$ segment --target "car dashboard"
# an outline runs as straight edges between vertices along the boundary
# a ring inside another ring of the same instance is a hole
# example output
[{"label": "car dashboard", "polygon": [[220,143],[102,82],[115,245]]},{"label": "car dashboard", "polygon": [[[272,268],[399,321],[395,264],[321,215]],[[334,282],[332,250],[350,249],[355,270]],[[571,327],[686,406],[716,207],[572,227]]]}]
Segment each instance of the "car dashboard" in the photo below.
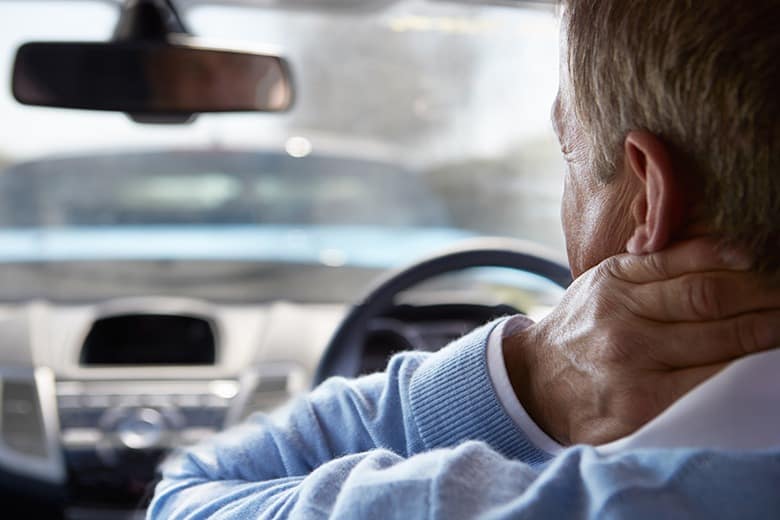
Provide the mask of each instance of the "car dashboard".
[{"label": "car dashboard", "polygon": [[106,505],[134,508],[148,491],[159,459],[172,448],[197,442],[256,411],[270,411],[308,388],[317,360],[345,310],[342,305],[301,305],[286,303],[256,305],[212,305],[201,301],[156,297],[112,300],[101,304],[72,306],[37,303],[0,310],[0,323],[6,343],[2,349],[2,442],[0,446],[0,464],[4,473],[65,488],[66,502],[84,507]]},{"label": "car dashboard", "polygon": [[[348,308],[345,304],[307,304],[284,301],[255,304],[217,304],[195,299],[155,297],[118,298],[99,303],[74,305],[37,302],[0,308],[0,327],[5,343],[0,351],[0,468],[4,482],[56,498],[65,504],[66,518],[95,518],[98,512],[112,511],[115,518],[120,510],[140,515],[152,493],[158,464],[173,449],[200,441],[256,412],[270,412],[311,388],[317,364]],[[506,308],[460,305],[398,306],[386,315],[372,320],[366,332],[362,373],[381,370],[390,355],[401,350],[435,350],[474,327],[490,315],[505,312]]]}]

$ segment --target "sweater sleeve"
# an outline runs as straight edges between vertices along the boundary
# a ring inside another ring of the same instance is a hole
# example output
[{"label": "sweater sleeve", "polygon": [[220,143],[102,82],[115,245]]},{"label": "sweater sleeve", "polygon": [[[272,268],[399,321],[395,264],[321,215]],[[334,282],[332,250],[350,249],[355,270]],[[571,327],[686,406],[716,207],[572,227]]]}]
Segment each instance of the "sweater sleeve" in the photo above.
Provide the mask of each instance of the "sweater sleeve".
[{"label": "sweater sleeve", "polygon": [[503,457],[482,442],[468,441],[452,448],[440,448],[406,458],[383,448],[349,455],[327,462],[307,475],[253,482],[240,480],[210,480],[193,476],[163,482],[161,492],[170,500],[153,503],[149,516],[155,518],[263,519],[304,518],[308,520],[380,518],[384,520],[471,520],[475,518],[510,520],[522,518],[561,518],[590,520],[617,519],[654,520],[658,518],[722,519],[743,518],[775,520],[780,509],[780,496],[775,489],[780,477],[780,450],[746,453],[689,449],[654,449],[607,456],[587,446],[570,447],[546,464],[533,466]]},{"label": "sweater sleeve", "polygon": [[648,450],[606,455],[586,446],[570,447],[551,460],[532,446],[503,411],[487,376],[484,357],[487,338],[496,323],[489,324],[435,354],[408,353],[395,356],[385,373],[353,380],[331,379],[307,397],[270,416],[260,415],[195,447],[180,450],[164,464],[163,475],[146,515],[151,519],[304,518],[308,519],[357,518],[410,519],[621,518],[775,518],[780,510],[780,495],[775,491],[780,477],[780,451],[726,453],[692,449]]},{"label": "sweater sleeve", "polygon": [[433,354],[409,352],[397,355],[390,362],[386,371],[356,379],[331,378],[307,396],[270,415],[256,414],[240,425],[218,434],[201,444],[174,452],[162,466],[162,478],[149,509],[149,517],[170,518],[176,513],[224,499],[226,482],[239,497],[244,488],[257,494],[257,482],[265,492],[296,488],[296,482],[326,463],[347,456],[382,449],[402,457],[410,457],[423,452],[457,445],[466,440],[482,441],[504,456],[537,464],[549,457],[530,444],[502,407],[491,384],[486,367],[486,345],[491,332],[503,319],[489,323]]}]

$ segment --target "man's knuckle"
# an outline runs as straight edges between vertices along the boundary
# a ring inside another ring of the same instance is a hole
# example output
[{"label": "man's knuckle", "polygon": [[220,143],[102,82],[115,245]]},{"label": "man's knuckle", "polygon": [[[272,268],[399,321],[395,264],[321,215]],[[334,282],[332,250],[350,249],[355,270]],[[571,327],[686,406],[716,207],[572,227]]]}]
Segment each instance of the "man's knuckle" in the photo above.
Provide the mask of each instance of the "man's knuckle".
[{"label": "man's knuckle", "polygon": [[599,264],[596,269],[596,276],[600,279],[620,278],[624,276],[623,267],[618,258],[614,257],[609,257]]},{"label": "man's knuckle", "polygon": [[695,318],[703,320],[710,319],[715,319],[721,316],[721,304],[718,294],[716,281],[713,278],[705,276],[689,276],[684,279],[685,294],[690,311]]},{"label": "man's knuckle", "polygon": [[602,351],[602,360],[607,364],[624,366],[635,360],[637,356],[643,349],[635,333],[625,329],[617,329],[610,332],[607,342]]},{"label": "man's knuckle", "polygon": [[662,279],[667,277],[667,268],[665,263],[660,255],[655,254],[651,254],[645,256],[644,260],[647,266],[647,269],[658,279]]},{"label": "man's knuckle", "polygon": [[614,312],[614,306],[609,295],[600,294],[594,296],[591,301],[591,308],[590,310],[595,319],[601,320],[610,318]]},{"label": "man's knuckle", "polygon": [[620,341],[616,341],[603,350],[602,357],[603,362],[608,365],[623,365],[630,357],[626,344]]}]

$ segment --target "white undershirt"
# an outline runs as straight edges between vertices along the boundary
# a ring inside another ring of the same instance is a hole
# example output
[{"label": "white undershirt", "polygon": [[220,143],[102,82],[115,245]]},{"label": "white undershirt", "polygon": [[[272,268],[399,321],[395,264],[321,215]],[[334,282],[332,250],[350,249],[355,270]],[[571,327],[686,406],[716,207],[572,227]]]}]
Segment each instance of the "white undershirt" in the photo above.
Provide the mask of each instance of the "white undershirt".
[{"label": "white undershirt", "polygon": [[487,363],[488,373],[499,400],[505,410],[519,428],[523,431],[530,442],[538,448],[554,455],[565,449],[541,429],[528,414],[518,399],[510,382],[503,355],[502,343],[503,337],[511,335],[512,330],[525,328],[534,322],[522,316],[517,316],[500,324],[491,333],[488,340],[487,353]]},{"label": "white undershirt", "polygon": [[[607,454],[630,449],[650,448],[692,447],[731,450],[756,450],[780,446],[780,348],[746,357],[734,362],[725,369],[700,385],[674,403],[657,417],[631,435],[595,448],[601,452]],[[536,425],[517,398],[508,376],[502,350],[502,339],[516,329],[528,326],[532,322],[521,315],[501,324],[490,335],[487,348],[488,373],[500,402],[507,413],[535,446],[553,455],[565,449]]]}]

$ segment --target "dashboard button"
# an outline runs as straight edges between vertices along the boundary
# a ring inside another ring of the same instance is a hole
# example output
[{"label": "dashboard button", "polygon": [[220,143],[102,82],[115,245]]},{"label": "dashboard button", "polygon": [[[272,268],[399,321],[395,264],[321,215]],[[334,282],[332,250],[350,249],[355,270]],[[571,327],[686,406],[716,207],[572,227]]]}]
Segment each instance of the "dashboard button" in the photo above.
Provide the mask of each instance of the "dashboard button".
[{"label": "dashboard button", "polygon": [[168,407],[173,404],[173,400],[171,396],[163,394],[159,394],[155,395],[144,395],[141,399],[142,403],[146,406],[162,408],[163,407]]},{"label": "dashboard button", "polygon": [[225,411],[222,409],[204,409],[194,409],[184,410],[183,413],[188,427],[206,427],[222,429],[225,418]]},{"label": "dashboard button", "polygon": [[82,402],[84,406],[92,408],[107,408],[111,406],[111,400],[110,396],[106,395],[83,395],[82,398]]},{"label": "dashboard button", "polygon": [[81,400],[81,396],[75,395],[62,395],[57,397],[58,408],[80,408],[82,405]]},{"label": "dashboard button", "polygon": [[159,410],[165,420],[166,426],[170,429],[174,430],[178,430],[184,427],[186,423],[186,419],[179,409],[172,407],[164,407]]},{"label": "dashboard button", "polygon": [[162,437],[165,430],[164,420],[162,416],[158,411],[148,408],[144,408],[135,411],[118,422],[117,427],[117,435],[121,442],[128,448],[137,450],[146,449],[158,445]]},{"label": "dashboard button", "polygon": [[103,434],[99,429],[91,428],[72,428],[62,433],[62,443],[67,447],[86,447],[93,446],[102,440]]},{"label": "dashboard button", "polygon": [[208,407],[217,408],[226,408],[229,404],[229,400],[214,394],[208,394],[203,396],[203,404]]},{"label": "dashboard button", "polygon": [[201,406],[201,396],[193,394],[181,394],[174,396],[174,403],[180,407],[191,408],[197,408]]},{"label": "dashboard button", "polygon": [[38,401],[37,391],[33,382],[17,382],[3,381],[0,403],[0,434],[5,445],[14,451],[29,455],[45,457],[47,452],[42,413]]},{"label": "dashboard button", "polygon": [[115,398],[118,406],[125,407],[137,407],[142,405],[140,396],[131,394],[132,395],[122,395]]},{"label": "dashboard button", "polygon": [[100,422],[103,411],[100,409],[76,408],[61,408],[59,411],[60,425],[62,429],[77,428],[95,428]]}]

